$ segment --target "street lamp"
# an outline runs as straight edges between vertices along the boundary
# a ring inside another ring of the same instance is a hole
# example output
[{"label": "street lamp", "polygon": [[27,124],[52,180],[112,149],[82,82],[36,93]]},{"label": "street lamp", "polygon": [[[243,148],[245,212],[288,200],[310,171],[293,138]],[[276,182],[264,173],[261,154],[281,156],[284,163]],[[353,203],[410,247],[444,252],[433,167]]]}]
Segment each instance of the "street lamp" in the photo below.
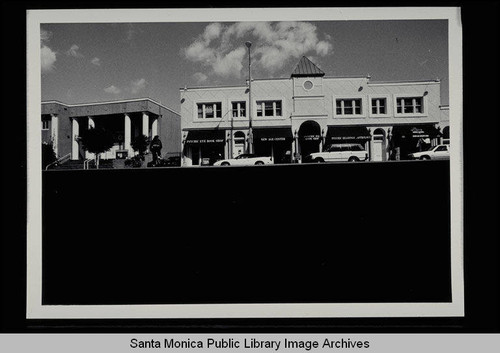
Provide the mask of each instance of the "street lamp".
[{"label": "street lamp", "polygon": [[248,49],[248,67],[249,75],[248,73],[249,81],[249,105],[248,109],[249,119],[249,127],[248,148],[248,153],[252,154],[253,152],[253,140],[252,119],[252,98],[251,80],[252,82],[251,75],[251,53],[250,49],[252,44],[249,40],[245,44]]}]

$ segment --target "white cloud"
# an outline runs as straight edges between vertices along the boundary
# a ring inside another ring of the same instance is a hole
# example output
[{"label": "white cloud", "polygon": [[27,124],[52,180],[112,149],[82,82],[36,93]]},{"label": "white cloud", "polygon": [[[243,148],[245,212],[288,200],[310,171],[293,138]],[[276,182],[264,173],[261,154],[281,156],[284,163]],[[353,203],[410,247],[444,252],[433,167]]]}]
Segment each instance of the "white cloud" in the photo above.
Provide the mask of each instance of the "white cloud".
[{"label": "white cloud", "polygon": [[50,48],[47,44],[52,36],[52,32],[42,29],[40,31],[41,47],[40,51],[41,57],[40,56],[41,62],[41,72],[44,73],[52,72],[55,67],[55,63],[57,59],[57,53]]},{"label": "white cloud", "polygon": [[197,73],[193,74],[193,78],[195,79],[198,84],[206,82],[208,78],[208,76],[203,73],[199,72],[195,72]]},{"label": "white cloud", "polygon": [[113,85],[112,85],[108,87],[103,90],[107,93],[114,94],[116,95],[121,93],[121,89]]},{"label": "white cloud", "polygon": [[130,88],[132,93],[135,94],[139,92],[140,91],[145,89],[147,83],[145,79],[143,78],[136,80],[131,82],[131,86]]},{"label": "white cloud", "polygon": [[101,65],[100,60],[99,58],[95,57],[92,60],[91,58],[91,63],[94,65],[99,66]]},{"label": "white cloud", "polygon": [[74,44],[73,44],[69,50],[65,53],[69,56],[78,57],[83,57],[83,54],[80,53],[79,50],[80,49],[78,45]]},{"label": "white cloud", "polygon": [[44,43],[45,43],[49,41],[52,36],[52,32],[42,29],[40,30],[41,42]]},{"label": "white cloud", "polygon": [[45,73],[53,71],[55,67],[56,57],[56,53],[50,48],[48,46],[42,45],[41,50],[41,69],[42,73]]},{"label": "white cloud", "polygon": [[316,25],[306,22],[242,22],[227,26],[217,23],[212,23],[206,26],[204,31],[187,47],[183,49],[183,54],[188,60],[199,63],[208,69],[207,74],[212,74],[223,77],[228,76],[241,77],[246,70],[247,49],[244,44],[248,39],[253,42],[251,49],[253,69],[266,74],[273,74],[295,62],[304,55],[309,56],[315,55],[321,57],[328,55],[334,49],[331,43],[332,37],[328,34],[323,34],[321,39]]}]

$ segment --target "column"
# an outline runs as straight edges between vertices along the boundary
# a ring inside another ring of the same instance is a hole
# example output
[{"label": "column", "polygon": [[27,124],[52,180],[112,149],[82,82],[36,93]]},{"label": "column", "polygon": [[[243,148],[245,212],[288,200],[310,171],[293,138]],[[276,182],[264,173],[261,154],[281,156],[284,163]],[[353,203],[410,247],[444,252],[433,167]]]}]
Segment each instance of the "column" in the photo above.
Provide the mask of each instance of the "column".
[{"label": "column", "polygon": [[71,159],[74,160],[78,160],[79,158],[79,143],[77,140],[77,138],[79,134],[79,123],[77,119],[78,118],[73,118],[72,121],[72,137],[71,135],[72,141],[72,150]]},{"label": "column", "polygon": [[159,118],[158,117],[154,119],[152,123],[152,131],[151,135],[153,135],[150,137],[153,137],[157,135],[158,135],[158,120]]},{"label": "column", "polygon": [[124,149],[128,151],[128,155],[129,157],[133,156],[133,151],[131,147],[131,120],[130,116],[126,113],[124,115]]},{"label": "column", "polygon": [[[95,123],[92,117],[89,116],[88,119],[88,129],[95,128]],[[86,158],[89,159],[93,159],[95,158],[95,154],[93,153],[85,152],[86,154]]]},{"label": "column", "polygon": [[58,118],[55,114],[51,114],[51,138],[54,152],[57,158],[59,157],[58,150]]},{"label": "column", "polygon": [[149,137],[149,117],[148,113],[144,112],[143,111],[142,118],[142,134],[146,136],[147,137]]}]

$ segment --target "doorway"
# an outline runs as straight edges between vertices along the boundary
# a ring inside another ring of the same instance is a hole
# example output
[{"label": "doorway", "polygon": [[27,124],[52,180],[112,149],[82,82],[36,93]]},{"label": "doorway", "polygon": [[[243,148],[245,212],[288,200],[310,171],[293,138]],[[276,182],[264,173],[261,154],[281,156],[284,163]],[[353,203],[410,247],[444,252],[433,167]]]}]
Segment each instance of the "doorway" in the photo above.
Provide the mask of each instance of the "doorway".
[{"label": "doorway", "polygon": [[386,160],[385,155],[385,131],[379,128],[374,131],[373,137],[371,161],[384,161]]},{"label": "doorway", "polygon": [[321,129],[319,124],[315,121],[308,120],[301,124],[298,134],[299,138],[300,150],[300,155],[302,160],[308,155],[312,153],[319,152],[319,145],[321,141]]}]

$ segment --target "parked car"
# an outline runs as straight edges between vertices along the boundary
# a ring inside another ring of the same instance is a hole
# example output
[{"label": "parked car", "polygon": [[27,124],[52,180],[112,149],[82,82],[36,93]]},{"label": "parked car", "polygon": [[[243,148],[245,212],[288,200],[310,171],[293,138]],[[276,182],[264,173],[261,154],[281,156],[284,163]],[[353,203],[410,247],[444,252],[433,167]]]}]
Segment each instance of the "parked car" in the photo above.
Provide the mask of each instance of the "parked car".
[{"label": "parked car", "polygon": [[427,150],[425,151],[412,153],[407,156],[411,159],[427,160],[444,159],[449,159],[449,145],[436,145],[438,146],[431,147]]},{"label": "parked car", "polygon": [[365,161],[368,160],[368,152],[359,144],[333,144],[329,146],[322,152],[312,153],[304,158],[304,163],[315,163],[348,161],[349,162]]},{"label": "parked car", "polygon": [[247,165],[256,165],[273,164],[272,157],[266,157],[258,156],[254,154],[241,154],[233,159],[226,159],[220,160],[214,163],[213,166],[225,166],[234,165],[238,166]]}]

